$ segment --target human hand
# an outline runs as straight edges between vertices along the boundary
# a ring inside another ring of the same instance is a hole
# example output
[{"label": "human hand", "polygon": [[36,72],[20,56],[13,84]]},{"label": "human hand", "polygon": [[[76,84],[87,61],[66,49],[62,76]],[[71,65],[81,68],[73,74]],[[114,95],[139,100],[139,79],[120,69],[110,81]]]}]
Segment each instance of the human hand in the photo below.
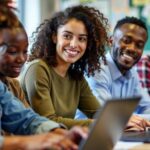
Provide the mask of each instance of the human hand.
[{"label": "human hand", "polygon": [[136,115],[132,115],[129,120],[125,129],[126,132],[133,131],[142,131],[146,130],[146,127],[150,127],[150,122],[147,120],[146,120],[143,118]]},{"label": "human hand", "polygon": [[59,128],[55,129],[55,130],[48,133],[38,135],[22,136],[6,136],[4,139],[4,141],[2,149],[5,150],[17,150],[15,149],[24,150],[47,150],[51,149],[58,150],[76,150],[78,149],[78,145],[82,138],[87,138],[87,136],[88,128],[84,128],[76,126],[77,127],[73,127],[71,130],[67,130]]},{"label": "human hand", "polygon": [[82,127],[76,126],[72,128],[67,134],[68,137],[77,144],[79,144],[81,140],[82,139],[86,139],[88,135],[88,128],[86,127]]},{"label": "human hand", "polygon": [[64,139],[63,137],[62,141],[59,142],[59,146],[60,145],[65,149],[67,149],[68,145],[67,147],[68,139],[72,141],[72,142],[76,144],[77,148],[79,147],[77,145],[80,143],[81,139],[86,139],[88,135],[88,129],[89,128],[85,127],[74,126],[74,127],[69,130],[70,131],[59,128],[54,130],[53,132],[57,134],[64,135]]},{"label": "human hand", "polygon": [[2,146],[2,150],[11,150],[9,149],[14,150],[18,149],[21,150],[46,150],[50,149],[61,150],[61,149],[58,145],[57,147],[57,143],[63,139],[63,136],[51,133],[48,133],[44,134],[37,135],[23,136],[5,136],[4,141]]}]

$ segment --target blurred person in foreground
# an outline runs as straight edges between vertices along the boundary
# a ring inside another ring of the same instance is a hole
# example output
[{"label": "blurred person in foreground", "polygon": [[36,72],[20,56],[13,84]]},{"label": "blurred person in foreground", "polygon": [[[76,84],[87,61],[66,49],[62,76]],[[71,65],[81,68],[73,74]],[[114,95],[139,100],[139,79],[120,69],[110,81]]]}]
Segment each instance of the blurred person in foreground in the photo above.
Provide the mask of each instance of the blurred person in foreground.
[{"label": "blurred person in foreground", "polygon": [[[13,94],[8,91],[6,86],[1,82],[0,83],[0,126],[0,132],[2,129],[15,135],[11,136],[4,136],[0,135],[0,149],[7,150],[17,150],[15,149],[24,150],[30,150],[53,149],[69,149],[73,149],[78,150],[78,145],[81,139],[87,137],[87,128],[74,127],[70,131],[66,130],[64,126],[53,121],[47,119],[36,114],[33,110],[29,108],[25,108],[21,101],[14,97]],[[21,46],[20,47],[26,51],[28,44],[27,36],[25,31],[12,9],[10,0],[0,0],[0,57],[4,55],[4,53],[8,53],[16,56],[16,49],[18,49],[18,42]],[[21,63],[22,59],[18,59],[18,64]],[[16,67],[16,72],[21,68],[16,66]],[[33,135],[37,133],[39,135]]]}]

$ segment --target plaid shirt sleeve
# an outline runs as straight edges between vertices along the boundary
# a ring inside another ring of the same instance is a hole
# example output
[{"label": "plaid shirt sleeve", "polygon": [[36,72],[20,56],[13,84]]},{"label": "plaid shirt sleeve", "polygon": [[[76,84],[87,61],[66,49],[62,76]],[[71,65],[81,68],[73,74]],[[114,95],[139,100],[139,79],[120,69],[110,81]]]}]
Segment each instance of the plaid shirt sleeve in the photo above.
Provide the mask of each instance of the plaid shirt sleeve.
[{"label": "plaid shirt sleeve", "polygon": [[148,56],[144,55],[146,56],[143,56],[137,64],[137,69],[139,76],[140,82],[142,87],[146,89],[150,96],[150,56],[146,55]]}]

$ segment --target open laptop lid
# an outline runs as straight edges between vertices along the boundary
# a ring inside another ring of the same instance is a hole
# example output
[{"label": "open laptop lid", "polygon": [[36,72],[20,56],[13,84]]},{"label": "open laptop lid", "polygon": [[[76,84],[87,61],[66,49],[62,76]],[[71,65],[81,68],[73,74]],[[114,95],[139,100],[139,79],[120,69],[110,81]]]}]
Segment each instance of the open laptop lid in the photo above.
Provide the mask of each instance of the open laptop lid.
[{"label": "open laptop lid", "polygon": [[134,98],[116,99],[110,100],[106,102],[104,106],[101,110],[97,112],[95,116],[96,120],[91,126],[91,130],[89,134],[89,136],[87,140],[82,140],[79,146],[79,150],[100,150],[100,149],[104,150],[108,150],[112,149],[121,136],[126,125],[132,113],[135,109],[141,98],[142,97],[132,97]]}]

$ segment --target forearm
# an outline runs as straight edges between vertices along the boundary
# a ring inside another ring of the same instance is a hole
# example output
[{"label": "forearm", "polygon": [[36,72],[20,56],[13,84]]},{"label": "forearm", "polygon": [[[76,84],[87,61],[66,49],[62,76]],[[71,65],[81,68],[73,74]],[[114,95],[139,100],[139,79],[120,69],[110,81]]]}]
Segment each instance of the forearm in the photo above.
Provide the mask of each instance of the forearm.
[{"label": "forearm", "polygon": [[12,150],[23,149],[23,143],[24,143],[22,139],[22,137],[18,136],[11,136],[7,137],[4,137],[4,140],[2,146],[2,150],[10,150],[11,149]]},{"label": "forearm", "polygon": [[76,125],[87,126],[89,126],[92,122],[92,120],[90,119],[81,120],[77,120],[70,118],[56,117],[51,118],[50,116],[50,119],[59,123],[61,123],[65,125],[70,129],[72,127]]}]

